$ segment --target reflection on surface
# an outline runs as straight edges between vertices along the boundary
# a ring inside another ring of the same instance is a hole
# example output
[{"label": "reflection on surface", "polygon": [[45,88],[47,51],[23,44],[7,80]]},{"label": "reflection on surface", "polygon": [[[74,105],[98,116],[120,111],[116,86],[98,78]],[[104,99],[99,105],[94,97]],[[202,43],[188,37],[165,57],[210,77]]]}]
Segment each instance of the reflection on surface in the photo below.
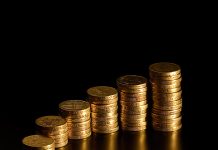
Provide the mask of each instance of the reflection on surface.
[{"label": "reflection on surface", "polygon": [[146,133],[146,131],[141,131],[137,132],[123,132],[122,134],[122,138],[121,136],[122,142],[121,141],[122,146],[122,149],[129,150],[148,150],[148,143]]},{"label": "reflection on surface", "polygon": [[66,146],[56,149],[59,150],[90,150],[91,145],[90,147],[91,141],[91,137],[88,138],[79,140],[69,140],[68,144]]},{"label": "reflection on surface", "polygon": [[152,146],[153,148],[151,149],[158,150],[182,150],[181,137],[181,130],[177,130],[179,131],[167,132],[159,132],[155,131],[151,134],[153,134],[153,141]]},{"label": "reflection on surface", "polygon": [[119,145],[118,140],[119,142],[118,136],[118,132],[114,132],[116,133],[104,134],[97,134],[93,133],[92,138],[92,149],[95,150],[117,150],[119,149],[118,147]]}]

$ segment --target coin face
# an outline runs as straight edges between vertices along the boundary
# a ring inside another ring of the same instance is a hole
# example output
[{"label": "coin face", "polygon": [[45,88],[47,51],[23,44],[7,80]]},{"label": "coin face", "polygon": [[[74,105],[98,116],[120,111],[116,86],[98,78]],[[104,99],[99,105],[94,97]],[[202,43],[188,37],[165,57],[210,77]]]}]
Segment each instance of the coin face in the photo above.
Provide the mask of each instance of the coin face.
[{"label": "coin face", "polygon": [[88,109],[90,107],[89,102],[88,102],[81,100],[67,100],[65,101],[64,101],[59,104],[59,108],[66,111],[78,111]]},{"label": "coin face", "polygon": [[143,76],[131,75],[126,75],[124,76],[123,76],[117,79],[117,83],[123,85],[128,85],[126,86],[131,85],[136,85],[145,84],[147,82],[146,78],[142,77]]},{"label": "coin face", "polygon": [[54,145],[54,140],[51,138],[46,137],[41,135],[33,135],[25,137],[22,141],[24,145],[31,147],[41,147],[52,146],[53,143]]},{"label": "coin face", "polygon": [[42,116],[44,117],[39,117],[41,118],[36,119],[36,123],[38,126],[45,127],[55,127],[60,126],[65,124],[66,122],[62,117],[58,116]]},{"label": "coin face", "polygon": [[114,88],[106,86],[95,86],[97,87],[92,87],[87,90],[88,95],[96,97],[106,97],[114,95],[117,95],[117,90]]},{"label": "coin face", "polygon": [[159,63],[155,63],[149,66],[149,70],[152,72],[156,73],[163,76],[166,75],[175,75],[180,73],[180,68],[177,64],[166,62],[161,62]]}]

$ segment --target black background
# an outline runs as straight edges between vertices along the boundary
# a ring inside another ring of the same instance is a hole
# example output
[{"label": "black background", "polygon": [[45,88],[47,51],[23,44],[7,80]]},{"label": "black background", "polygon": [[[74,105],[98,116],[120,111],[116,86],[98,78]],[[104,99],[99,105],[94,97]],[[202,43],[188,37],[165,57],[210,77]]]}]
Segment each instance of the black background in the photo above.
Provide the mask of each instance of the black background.
[{"label": "black background", "polygon": [[[185,149],[197,148],[200,144],[210,146],[206,141],[210,141],[208,133],[215,131],[215,122],[211,121],[210,117],[214,114],[212,92],[212,85],[215,81],[215,69],[214,65],[216,56],[212,54],[212,50],[218,47],[212,45],[213,41],[209,34],[213,31],[209,26],[205,26],[201,23],[206,21],[210,25],[210,19],[204,18],[201,14],[195,15],[190,10],[188,15],[176,10],[172,12],[178,12],[176,15],[171,12],[159,13],[155,14],[151,10],[149,15],[138,14],[114,15],[111,18],[109,14],[101,16],[91,15],[89,13],[69,16],[60,15],[45,13],[48,15],[35,13],[28,14],[29,10],[19,13],[13,13],[10,18],[10,22],[6,22],[5,47],[5,51],[2,55],[2,82],[1,115],[1,146],[5,149],[20,149],[22,137],[35,133],[35,126],[34,122],[36,118],[45,115],[58,114],[58,104],[62,101],[68,99],[86,99],[86,91],[89,87],[99,85],[106,85],[116,87],[116,78],[122,75],[131,74],[136,74],[148,77],[148,66],[153,63],[162,61],[173,62],[181,66],[183,78],[182,84],[183,92],[183,119],[182,144]],[[152,134],[150,129],[148,129],[149,134]]]}]

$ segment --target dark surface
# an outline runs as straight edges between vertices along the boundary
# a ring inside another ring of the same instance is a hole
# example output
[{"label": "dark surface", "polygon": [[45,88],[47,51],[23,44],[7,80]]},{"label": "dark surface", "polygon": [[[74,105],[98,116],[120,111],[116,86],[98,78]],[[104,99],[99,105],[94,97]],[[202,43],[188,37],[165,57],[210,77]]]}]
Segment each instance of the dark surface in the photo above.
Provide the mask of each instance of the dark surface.
[{"label": "dark surface", "polygon": [[[86,99],[86,91],[89,87],[99,85],[106,85],[116,87],[115,81],[117,77],[127,74],[133,74],[142,75],[148,78],[148,66],[154,62],[167,61],[176,63],[181,66],[183,79],[182,83],[183,95],[183,127],[180,134],[154,132],[149,125],[146,133],[142,132],[138,133],[123,133],[122,131],[113,135],[92,135],[92,137],[86,140],[70,141],[69,147],[80,149],[109,149],[123,149],[127,150],[134,149],[164,149],[169,150],[171,146],[175,146],[179,149],[183,149],[188,150],[196,147],[196,143],[201,141],[203,135],[207,131],[201,130],[206,124],[200,124],[202,119],[199,113],[205,104],[201,103],[204,98],[204,94],[198,95],[204,90],[199,86],[204,84],[198,84],[204,72],[199,73],[199,68],[202,65],[198,58],[189,55],[181,57],[181,50],[163,48],[158,50],[154,49],[147,49],[141,52],[134,49],[124,56],[109,50],[102,50],[96,56],[93,52],[88,52],[88,57],[84,57],[85,50],[79,53],[50,53],[46,55],[43,53],[35,54],[34,57],[22,57],[9,68],[10,74],[5,89],[9,89],[9,93],[4,93],[6,94],[1,111],[2,117],[1,125],[3,130],[1,131],[2,135],[1,144],[4,149],[16,150],[21,148],[21,141],[23,137],[35,133],[35,126],[34,122],[36,118],[45,115],[49,115],[58,114],[58,104],[62,101],[68,99]],[[89,53],[93,53],[92,57]]]}]

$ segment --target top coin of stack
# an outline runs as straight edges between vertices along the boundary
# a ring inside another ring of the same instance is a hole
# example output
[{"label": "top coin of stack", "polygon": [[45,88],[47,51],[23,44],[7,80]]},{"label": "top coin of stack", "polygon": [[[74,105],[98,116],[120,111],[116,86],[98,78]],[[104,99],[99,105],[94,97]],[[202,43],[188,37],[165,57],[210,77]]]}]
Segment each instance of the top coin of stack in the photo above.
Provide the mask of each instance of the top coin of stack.
[{"label": "top coin of stack", "polygon": [[68,141],[68,132],[66,120],[59,116],[44,116],[39,118],[35,121],[38,128],[39,133],[48,137],[50,137],[55,140],[55,148],[63,147],[63,146],[67,145]]},{"label": "top coin of stack", "polygon": [[72,139],[83,139],[88,137],[91,135],[90,120],[90,105],[88,102],[81,100],[68,100],[61,102],[59,105],[60,115],[67,120],[69,138]]},{"label": "top coin of stack", "polygon": [[105,86],[97,86],[95,87],[90,88],[87,90],[88,96],[88,100],[90,101],[91,105],[92,126],[92,131],[96,133],[110,133],[118,131],[119,128],[118,123],[118,114],[117,112],[118,108],[117,104],[118,98],[118,94],[116,89],[111,87]]},{"label": "top coin of stack", "polygon": [[145,77],[134,75],[127,75],[121,77],[117,79],[117,84],[119,92],[120,97],[121,111],[121,122],[122,128],[123,130],[134,131],[138,131],[146,129],[146,122],[147,106],[148,108],[146,96],[147,98],[147,81]]},{"label": "top coin of stack", "polygon": [[181,70],[179,66],[177,64],[165,62],[159,62],[161,63],[156,63],[149,66],[149,70],[150,80],[152,88],[153,105],[152,112],[152,121],[153,127],[155,130],[164,131],[174,131],[179,129],[182,127],[181,118],[182,103],[182,99],[181,80],[182,80],[181,75]]},{"label": "top coin of stack", "polygon": [[51,138],[40,135],[32,135],[25,137],[22,141],[22,142],[24,146],[24,150],[55,150],[55,143],[53,139]]}]

